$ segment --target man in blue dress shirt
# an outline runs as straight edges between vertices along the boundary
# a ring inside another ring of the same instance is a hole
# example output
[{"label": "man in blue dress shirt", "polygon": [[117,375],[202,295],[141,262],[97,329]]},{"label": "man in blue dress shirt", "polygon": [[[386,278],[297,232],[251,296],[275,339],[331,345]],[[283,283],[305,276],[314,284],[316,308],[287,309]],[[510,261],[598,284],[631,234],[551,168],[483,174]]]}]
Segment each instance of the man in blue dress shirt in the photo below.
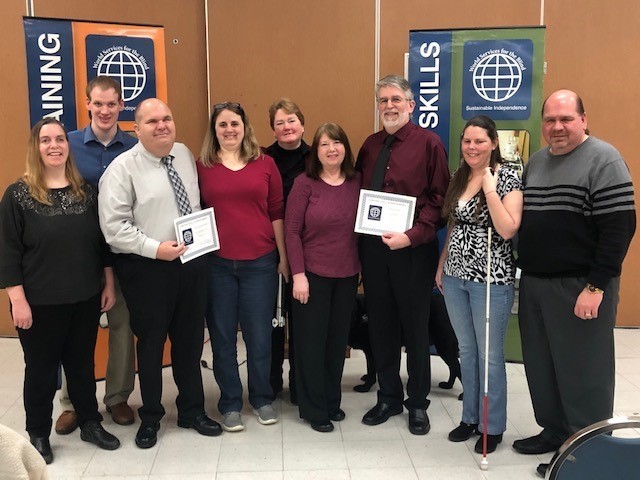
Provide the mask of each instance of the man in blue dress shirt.
[{"label": "man in blue dress shirt", "polygon": [[[121,85],[115,80],[107,76],[97,76],[89,82],[86,89],[86,103],[91,122],[86,128],[69,133],[70,148],[78,169],[85,180],[97,188],[100,177],[114,159],[137,143],[136,138],[122,131],[118,125],[118,117],[124,106]],[[129,322],[129,313],[116,277],[116,304],[107,314],[109,329],[109,341],[104,402],[114,421],[122,425],[133,424],[134,414],[127,402],[134,386],[134,360],[133,337]],[[67,393],[65,381],[59,398],[63,411],[56,423],[55,429],[58,434],[69,434],[77,427],[76,415]]]}]

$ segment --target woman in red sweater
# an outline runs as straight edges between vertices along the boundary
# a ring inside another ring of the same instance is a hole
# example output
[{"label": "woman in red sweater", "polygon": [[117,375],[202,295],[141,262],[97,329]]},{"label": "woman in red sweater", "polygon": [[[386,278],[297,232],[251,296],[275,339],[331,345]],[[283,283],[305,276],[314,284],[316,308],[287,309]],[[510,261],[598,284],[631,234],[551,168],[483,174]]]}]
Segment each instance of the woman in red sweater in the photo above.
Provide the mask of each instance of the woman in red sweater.
[{"label": "woman in red sweater", "polygon": [[298,176],[289,195],[286,210],[286,241],[293,279],[293,302],[296,360],[296,384],[300,417],[308,421],[313,429],[320,432],[331,432],[334,427],[331,421],[342,421],[346,414],[340,409],[341,397],[341,380],[352,312],[354,305],[360,263],[358,258],[357,239],[354,229],[360,185],[359,174],[355,171],[353,157],[346,134],[339,125],[328,123],[321,126],[315,135],[305,175]]},{"label": "woman in red sweater", "polygon": [[221,248],[213,254],[209,280],[209,298],[206,318],[214,357],[214,375],[221,391],[218,407],[222,416],[222,426],[227,431],[239,431],[245,429],[241,417],[243,391],[237,364],[237,325],[240,324],[247,351],[249,401],[258,417],[259,422],[266,425],[276,423],[279,417],[271,405],[273,393],[269,380],[271,357],[271,343],[272,319],[277,288],[277,273],[282,273],[288,280],[288,267],[284,244],[283,211],[283,193],[281,177],[273,159],[261,152],[248,119],[240,104],[227,102],[215,105],[198,164],[200,191],[205,206],[214,208]]}]

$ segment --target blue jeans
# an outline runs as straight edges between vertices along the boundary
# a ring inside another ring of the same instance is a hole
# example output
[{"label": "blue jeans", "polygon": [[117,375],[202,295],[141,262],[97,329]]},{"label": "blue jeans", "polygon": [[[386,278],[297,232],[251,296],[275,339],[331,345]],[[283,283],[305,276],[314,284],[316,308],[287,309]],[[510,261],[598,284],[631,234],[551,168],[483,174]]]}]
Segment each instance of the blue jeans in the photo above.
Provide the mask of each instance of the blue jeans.
[{"label": "blue jeans", "polygon": [[[447,310],[459,343],[462,379],[464,391],[462,422],[469,424],[478,424],[481,432],[485,431],[482,409],[484,394],[485,356],[486,284],[464,280],[443,274],[442,283]],[[488,379],[488,425],[487,434],[496,435],[503,433],[506,429],[506,408],[507,398],[506,371],[504,357],[504,339],[514,298],[514,285],[497,285],[491,284],[490,289],[489,366]]]},{"label": "blue jeans", "polygon": [[228,260],[214,255],[210,272],[208,307],[206,316],[213,352],[213,367],[215,377],[221,392],[218,408],[222,414],[232,411],[241,411],[243,392],[237,360],[237,327],[240,323],[247,352],[249,403],[256,409],[271,403],[273,392],[269,381],[271,358],[272,319],[277,291],[277,252],[275,251],[254,260]]}]

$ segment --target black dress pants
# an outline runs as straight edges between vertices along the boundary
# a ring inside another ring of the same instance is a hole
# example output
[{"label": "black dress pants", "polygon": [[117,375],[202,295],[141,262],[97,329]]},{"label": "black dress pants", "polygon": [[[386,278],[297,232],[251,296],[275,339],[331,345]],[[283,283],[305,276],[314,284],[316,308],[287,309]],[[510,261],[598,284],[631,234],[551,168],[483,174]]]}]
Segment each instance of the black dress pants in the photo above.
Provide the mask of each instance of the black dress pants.
[{"label": "black dress pants", "polygon": [[115,266],[130,314],[131,328],[137,339],[138,372],[143,404],[138,411],[142,423],[155,423],[166,413],[161,403],[162,391],[162,364],[163,348],[168,334],[171,344],[171,356],[173,376],[178,389],[176,402],[179,420],[191,421],[198,415],[204,412],[204,396],[200,365],[204,336],[204,319],[206,303],[206,257],[200,257],[184,264],[178,259],[171,262],[146,258],[135,255],[117,255]]},{"label": "black dress pants", "polygon": [[331,278],[323,277],[307,272],[309,284],[309,301],[304,305],[293,299],[294,318],[296,334],[295,341],[297,354],[296,377],[297,395],[300,417],[310,421],[328,421],[330,413],[340,408],[341,398],[341,381],[349,331],[357,287],[357,275],[345,278]]},{"label": "black dress pants", "polygon": [[407,356],[407,367],[408,375],[406,408],[427,408],[429,404],[428,396],[430,389],[429,330],[430,292],[433,286],[438,257],[437,242],[391,251],[378,236],[362,236],[360,244],[360,254],[365,295],[369,320],[369,330],[379,383],[378,401],[394,405],[402,405],[404,396],[403,387],[399,372],[401,356],[402,334],[404,334]]},{"label": "black dress pants", "polygon": [[94,366],[94,353],[100,314],[100,294],[86,300],[72,304],[52,305],[31,305],[33,323],[30,329],[17,329],[20,341],[24,352],[25,368],[24,391],[23,395],[26,414],[26,429],[30,436],[41,437],[49,437],[52,424],[53,401],[58,383],[58,365],[62,362],[67,379],[69,396],[78,417],[78,422],[81,426],[87,421],[102,421],[102,417],[98,411]]}]

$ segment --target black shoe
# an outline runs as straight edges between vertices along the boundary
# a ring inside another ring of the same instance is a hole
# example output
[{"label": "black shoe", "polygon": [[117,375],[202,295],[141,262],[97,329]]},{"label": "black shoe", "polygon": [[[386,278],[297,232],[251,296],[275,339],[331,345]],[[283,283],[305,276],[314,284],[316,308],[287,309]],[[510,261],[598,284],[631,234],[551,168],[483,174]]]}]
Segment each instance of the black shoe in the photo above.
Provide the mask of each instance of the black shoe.
[{"label": "black shoe", "polygon": [[346,416],[345,412],[341,409],[339,408],[329,413],[329,419],[332,421],[336,421],[338,422],[344,420]]},{"label": "black shoe", "polygon": [[154,423],[142,423],[136,435],[135,440],[136,445],[140,448],[145,449],[153,447],[157,441],[157,433],[160,428],[159,421]]},{"label": "black shoe", "polygon": [[448,439],[453,442],[462,442],[467,440],[475,433],[477,433],[478,424],[467,424],[463,422],[460,422],[460,425],[450,432],[448,436]]},{"label": "black shoe", "polygon": [[392,416],[397,415],[402,413],[403,409],[403,405],[392,405],[382,402],[378,403],[363,416],[362,423],[372,426],[384,423]]},{"label": "black shoe", "polygon": [[[491,435],[487,434],[487,453],[491,453],[495,451],[498,444],[502,442],[503,436],[502,434],[496,435]],[[483,437],[482,433],[480,437],[476,443],[475,448],[475,452],[478,453],[483,454]]]},{"label": "black shoe", "polygon": [[560,444],[552,443],[543,438],[541,434],[539,434],[534,436],[519,440],[514,441],[513,447],[518,453],[525,454],[542,454],[555,451],[560,447]]},{"label": "black shoe", "polygon": [[548,469],[550,464],[546,463],[541,463],[537,466],[536,470],[539,475],[544,478]]},{"label": "black shoe", "polygon": [[459,375],[450,373],[450,375],[449,379],[445,382],[440,382],[438,386],[443,389],[448,389],[446,390],[452,389],[453,386],[457,378],[461,378],[460,377]]},{"label": "black shoe", "polygon": [[418,408],[409,408],[409,416],[408,425],[410,433],[417,435],[425,435],[429,432],[430,428],[430,424],[426,409]]},{"label": "black shoe", "polygon": [[83,441],[91,443],[104,450],[114,450],[120,447],[120,441],[116,437],[105,430],[99,422],[95,421],[86,421],[81,427],[81,432],[80,436]]},{"label": "black shoe", "polygon": [[222,432],[222,428],[219,423],[209,418],[206,413],[202,413],[190,421],[178,419],[177,425],[182,428],[194,428],[199,434],[207,436],[219,436]]},{"label": "black shoe", "polygon": [[30,443],[33,445],[43,458],[47,464],[51,464],[53,462],[54,458],[48,437],[30,437]]},{"label": "black shoe", "polygon": [[370,390],[376,382],[376,376],[374,375],[367,375],[369,374],[362,376],[361,380],[365,382],[361,385],[357,385],[353,387],[354,391],[361,393],[369,392]]},{"label": "black shoe", "polygon": [[334,429],[334,425],[330,422],[332,421],[325,420],[327,421],[309,421],[310,424],[312,429],[319,432],[323,433],[327,433],[333,431]]}]

